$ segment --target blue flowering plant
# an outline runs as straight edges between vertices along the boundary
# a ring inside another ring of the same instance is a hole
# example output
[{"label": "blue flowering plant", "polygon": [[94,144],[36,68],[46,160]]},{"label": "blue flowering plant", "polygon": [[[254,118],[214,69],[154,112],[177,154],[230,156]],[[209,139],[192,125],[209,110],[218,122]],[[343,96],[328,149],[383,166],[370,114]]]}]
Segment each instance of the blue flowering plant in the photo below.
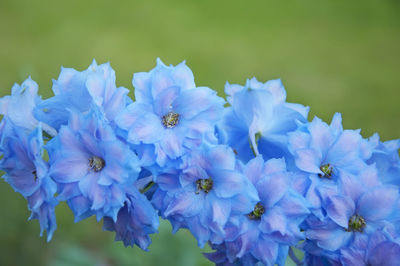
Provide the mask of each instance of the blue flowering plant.
[{"label": "blue flowering plant", "polygon": [[[368,139],[362,137],[359,130],[343,130],[341,114],[335,114],[330,125],[316,117],[308,122],[308,107],[286,101],[286,92],[280,79],[261,83],[254,78],[247,80],[244,86],[227,83],[225,87],[226,101],[209,88],[196,86],[192,72],[184,62],[174,66],[168,66],[158,59],[156,67],[148,72],[134,73],[133,81],[135,101],[131,99],[126,88],[115,86],[115,72],[108,63],[99,65],[94,61],[84,72],[62,67],[58,80],[53,80],[53,97],[44,100],[38,94],[38,85],[30,78],[12,87],[11,94],[0,99],[0,112],[3,117],[0,123],[0,169],[4,172],[3,179],[17,192],[27,199],[30,218],[39,220],[41,236],[45,230],[49,242],[57,228],[55,210],[59,202],[66,201],[77,222],[92,216],[103,222],[104,230],[115,232],[115,239],[127,246],[137,246],[146,251],[151,243],[150,235],[157,233],[160,217],[169,221],[175,232],[183,228],[189,230],[201,247],[207,244],[215,251],[204,255],[217,265],[284,265],[288,256],[299,265],[398,265],[400,258],[400,160],[399,156],[400,140],[381,142],[377,133]],[[305,255],[298,259],[293,249],[301,250]]]}]

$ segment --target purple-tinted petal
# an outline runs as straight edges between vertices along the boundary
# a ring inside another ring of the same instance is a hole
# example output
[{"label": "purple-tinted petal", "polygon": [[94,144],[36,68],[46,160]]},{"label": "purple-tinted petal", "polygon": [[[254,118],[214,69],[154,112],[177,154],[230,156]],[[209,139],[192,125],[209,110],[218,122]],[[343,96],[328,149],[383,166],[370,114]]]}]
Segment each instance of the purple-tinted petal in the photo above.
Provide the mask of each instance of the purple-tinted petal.
[{"label": "purple-tinted petal", "polygon": [[212,210],[212,221],[218,224],[222,229],[226,223],[229,217],[231,209],[231,204],[228,200],[222,199],[218,199],[220,200],[215,200],[213,201],[211,206]]},{"label": "purple-tinted petal", "polygon": [[234,196],[242,192],[246,188],[245,177],[241,174],[237,172],[228,170],[216,170],[211,174],[213,174],[212,178],[213,182],[213,187],[212,189],[218,197],[225,198],[229,198]]},{"label": "purple-tinted petal", "polygon": [[305,149],[301,150],[297,150],[296,153],[297,157],[295,161],[297,167],[302,170],[311,173],[322,173],[320,169],[319,169],[322,158],[321,157],[320,158],[318,153],[313,150],[309,149]]},{"label": "purple-tinted petal", "polygon": [[362,138],[358,131],[354,130],[345,130],[336,142],[329,151],[326,158],[326,161],[334,164],[337,166],[346,166],[350,161],[355,160],[352,158],[359,156],[359,147],[361,143]]},{"label": "purple-tinted petal", "polygon": [[290,150],[294,155],[295,151],[304,149],[308,148],[309,144],[311,140],[311,136],[307,133],[299,131],[296,131],[288,133],[289,138],[288,139],[289,150]]},{"label": "purple-tinted petal", "polygon": [[337,136],[343,131],[342,120],[341,114],[339,113],[335,113],[333,117],[331,122],[330,127],[334,135]]},{"label": "purple-tinted petal", "polygon": [[161,147],[165,153],[167,155],[171,158],[174,159],[180,156],[184,153],[184,150],[182,146],[182,137],[178,136],[177,135],[174,130],[168,129],[165,132],[163,137],[160,142]]},{"label": "purple-tinted petal", "polygon": [[336,139],[336,136],[332,135],[330,131],[330,127],[319,119],[315,118],[312,123],[309,124],[308,128],[310,132],[311,136],[311,142],[310,144],[318,153],[319,158],[323,158],[327,153],[327,152]]},{"label": "purple-tinted petal", "polygon": [[11,171],[11,173],[6,173],[3,177],[6,181],[8,183],[18,192],[21,193],[24,197],[29,196],[37,190],[40,185],[40,181],[35,178],[33,174],[29,170],[25,169],[21,170],[14,169],[16,170]]},{"label": "purple-tinted petal", "polygon": [[[74,152],[79,153],[85,153],[86,151],[84,147],[82,146],[77,137],[69,128],[63,127],[62,127],[59,133],[59,138],[53,140],[48,143],[59,140],[61,144],[62,145],[68,147],[69,147],[68,152],[70,153]],[[50,158],[51,160],[51,154],[49,154]]]},{"label": "purple-tinted petal", "polygon": [[348,228],[348,222],[350,218],[354,213],[355,209],[355,206],[353,200],[348,197],[345,197],[338,195],[337,196],[329,197],[326,204],[325,209],[327,213],[328,216],[336,223],[344,228]]},{"label": "purple-tinted petal", "polygon": [[260,260],[266,265],[274,265],[278,255],[278,244],[268,239],[266,239],[262,238],[258,240],[254,250],[252,253],[254,254],[256,258]]},{"label": "purple-tinted petal", "polygon": [[111,121],[113,121],[118,114],[120,113],[121,109],[125,107],[126,103],[126,98],[129,91],[128,89],[121,87],[117,89],[117,90],[113,95],[111,99],[106,103],[104,104],[104,108],[107,118]]},{"label": "purple-tinted petal", "polygon": [[97,183],[99,175],[98,174],[93,172],[89,172],[85,177],[80,179],[79,186],[79,188],[81,192],[85,197],[92,198],[94,194],[95,194],[97,189],[99,189],[99,185]]},{"label": "purple-tinted petal", "polygon": [[174,103],[173,107],[183,118],[188,119],[192,118],[201,112],[205,111],[210,107],[216,102],[218,103],[218,99],[215,91],[205,87],[199,87],[194,89],[182,91]]},{"label": "purple-tinted petal", "polygon": [[255,191],[254,193],[248,193],[251,191],[245,191],[249,194],[245,195],[244,193],[241,193],[232,198],[231,199],[232,213],[241,214],[247,214],[253,211],[255,205],[259,200],[255,188],[251,189]]},{"label": "purple-tinted petal", "polygon": [[263,233],[269,234],[274,232],[278,232],[282,234],[283,236],[286,232],[286,218],[284,214],[277,208],[274,208],[270,209],[266,208],[265,212],[262,216],[262,219],[259,228]]},{"label": "purple-tinted petal", "polygon": [[360,199],[357,204],[357,211],[364,219],[374,221],[383,219],[387,218],[387,216],[393,212],[393,208],[398,198],[398,189],[394,187],[390,186],[380,187],[371,190],[365,193]]},{"label": "purple-tinted petal", "polygon": [[312,239],[316,241],[318,246],[329,251],[334,251],[341,248],[342,247],[348,243],[353,234],[352,232],[346,232],[343,228],[339,228],[335,230],[326,230],[322,229],[314,230],[307,230],[306,233],[306,237]]},{"label": "purple-tinted petal", "polygon": [[266,207],[272,207],[283,197],[286,192],[288,188],[288,181],[286,178],[285,174],[276,174],[272,176],[267,177],[258,182],[256,186],[258,192],[261,200]]},{"label": "purple-tinted petal", "polygon": [[116,116],[115,121],[118,126],[123,129],[127,130],[141,117],[147,112],[151,112],[149,105],[142,104],[137,102],[136,102],[127,106],[121,113]]},{"label": "purple-tinted petal", "polygon": [[198,220],[199,219],[193,219],[188,225],[188,227],[190,231],[195,236],[198,241],[198,246],[201,248],[203,248],[205,244],[210,238],[210,230],[202,225]]},{"label": "purple-tinted petal", "polygon": [[342,264],[348,266],[354,266],[365,265],[365,250],[361,250],[353,248],[349,248],[347,249],[341,250],[341,255],[340,259]]},{"label": "purple-tinted petal", "polygon": [[309,215],[309,203],[300,195],[296,193],[292,192],[287,192],[285,196],[281,199],[278,205],[280,207],[287,217],[305,217],[308,213]]},{"label": "purple-tinted petal", "polygon": [[133,143],[137,143],[140,141],[144,143],[153,143],[158,141],[162,139],[165,129],[163,128],[161,119],[155,115],[151,113],[145,112],[133,123],[129,130],[128,137],[128,141]]},{"label": "purple-tinted petal", "polygon": [[137,102],[142,103],[149,103],[152,101],[151,88],[151,74],[149,73],[144,72],[140,72],[138,73],[134,73],[132,82],[133,86],[135,89],[135,98]]},{"label": "purple-tinted petal", "polygon": [[398,243],[392,242],[387,241],[382,243],[373,249],[369,254],[369,256],[368,261],[369,265],[396,265],[399,263],[400,259],[400,246]]},{"label": "purple-tinted petal", "polygon": [[262,157],[263,156],[257,156],[257,157],[249,161],[244,171],[245,176],[254,184],[256,184],[263,175],[264,165],[264,161]]},{"label": "purple-tinted petal", "polygon": [[78,196],[68,200],[68,204],[75,216],[75,222],[77,222],[81,220],[82,219],[86,218],[86,213],[90,212],[91,202],[90,200],[85,197],[81,196]]},{"label": "purple-tinted petal", "polygon": [[[179,180],[182,186],[185,186],[191,183],[194,183],[196,180],[201,179],[208,179],[209,177],[207,173],[204,169],[199,167],[196,165],[195,165],[188,168],[184,169],[183,174],[179,175]],[[174,179],[177,180],[177,178]]]},{"label": "purple-tinted petal", "polygon": [[202,194],[196,194],[193,192],[182,192],[177,194],[171,202],[166,210],[165,209],[164,215],[167,217],[173,215],[181,215],[185,217],[190,217],[196,215],[203,209],[204,203]]},{"label": "purple-tinted petal", "polygon": [[65,183],[76,182],[81,180],[87,175],[89,168],[89,164],[88,158],[82,157],[78,157],[70,158],[60,159],[55,162],[51,165],[50,172],[50,176],[56,181],[61,183]]},{"label": "purple-tinted petal", "polygon": [[268,90],[274,96],[275,102],[276,103],[283,103],[286,99],[286,92],[281,80],[279,79],[274,79],[276,80],[271,80],[267,81],[264,85]]},{"label": "purple-tinted petal", "polygon": [[[167,88],[162,91],[157,95],[153,104],[154,108],[154,112],[161,117],[165,115],[170,111],[172,110],[172,106],[175,99],[179,96],[180,92],[180,87],[176,86],[172,86]],[[180,115],[182,114],[178,111],[180,110],[173,109]]]},{"label": "purple-tinted petal", "polygon": [[224,169],[231,169],[233,170],[235,166],[235,157],[233,152],[231,148],[227,146],[221,145],[218,146],[210,150],[207,155],[207,160],[217,168]]}]

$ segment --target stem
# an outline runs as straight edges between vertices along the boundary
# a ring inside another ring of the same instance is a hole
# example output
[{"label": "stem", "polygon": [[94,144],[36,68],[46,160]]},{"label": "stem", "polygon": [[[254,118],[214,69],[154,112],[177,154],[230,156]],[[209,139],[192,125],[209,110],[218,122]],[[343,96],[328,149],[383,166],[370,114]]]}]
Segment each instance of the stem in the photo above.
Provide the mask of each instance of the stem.
[{"label": "stem", "polygon": [[296,265],[300,266],[305,264],[304,263],[304,262],[299,260],[295,254],[291,246],[289,249],[289,256]]},{"label": "stem", "polygon": [[144,194],[146,192],[156,183],[152,181],[150,181],[145,187],[140,190],[140,193]]}]

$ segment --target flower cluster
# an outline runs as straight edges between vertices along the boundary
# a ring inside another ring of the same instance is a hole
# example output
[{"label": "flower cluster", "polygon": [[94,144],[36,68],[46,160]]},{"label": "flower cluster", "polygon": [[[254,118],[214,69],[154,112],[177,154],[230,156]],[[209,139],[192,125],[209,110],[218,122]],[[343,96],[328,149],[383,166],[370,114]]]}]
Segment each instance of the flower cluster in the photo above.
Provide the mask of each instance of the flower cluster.
[{"label": "flower cluster", "polygon": [[[204,255],[218,265],[284,265],[288,255],[300,265],[397,265],[400,260],[400,160],[399,156],[400,140],[381,142],[377,134],[368,139],[362,137],[359,130],[343,130],[341,114],[335,114],[329,125],[318,118],[308,121],[308,106],[286,102],[286,92],[280,79],[261,83],[254,78],[247,80],[244,86],[226,83],[227,102],[208,87],[196,87],[193,74],[184,62],[174,66],[166,66],[158,59],[156,67],[149,72],[135,73],[133,79],[135,101],[128,96],[129,89],[115,86],[115,73],[109,64],[98,65],[95,61],[84,72],[63,67],[57,80],[53,81],[53,97],[43,100],[38,94],[38,86],[30,77],[20,85],[14,85],[11,94],[0,99],[0,112],[3,116],[0,126],[0,170],[4,171],[3,179],[16,191],[26,198],[32,219],[38,219],[42,233],[46,230],[48,242],[56,229],[55,209],[59,202],[66,201],[77,222],[92,216],[104,223],[104,230],[115,232],[115,239],[123,242],[125,246],[138,246],[146,251],[151,241],[149,235],[157,232],[160,217],[171,222],[174,232],[182,228],[189,230],[197,240],[200,247],[209,244],[215,251]],[[303,251],[305,257],[301,260],[293,254],[293,246]]]}]

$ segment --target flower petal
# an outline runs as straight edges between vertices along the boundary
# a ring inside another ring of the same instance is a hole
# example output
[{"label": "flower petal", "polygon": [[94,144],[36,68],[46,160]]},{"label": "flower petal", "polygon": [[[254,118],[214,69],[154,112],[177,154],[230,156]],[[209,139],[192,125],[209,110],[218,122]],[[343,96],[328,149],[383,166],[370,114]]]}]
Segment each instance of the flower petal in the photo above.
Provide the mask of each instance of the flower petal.
[{"label": "flower petal", "polygon": [[363,194],[359,200],[357,205],[357,209],[359,214],[365,218],[363,219],[374,221],[378,220],[387,219],[389,214],[391,214],[399,195],[398,189],[392,186],[386,186],[373,189]]},{"label": "flower petal", "polygon": [[166,217],[173,215],[181,215],[185,217],[191,217],[198,214],[203,208],[204,202],[202,198],[204,196],[201,194],[196,194],[193,192],[188,192],[184,191],[177,194],[172,200],[165,211],[163,212]]},{"label": "flower petal", "polygon": [[184,153],[184,149],[182,145],[182,141],[184,139],[180,136],[177,136],[174,130],[168,129],[165,132],[163,137],[160,142],[160,145],[163,150],[170,158],[174,159],[180,156]]},{"label": "flower petal", "polygon": [[77,157],[61,159],[61,158],[53,163],[50,168],[49,175],[57,181],[57,182],[64,183],[76,182],[81,180],[87,175],[89,167],[88,162],[88,158],[80,156],[75,156]]},{"label": "flower petal", "polygon": [[337,196],[333,196],[328,198],[325,208],[326,211],[328,216],[335,222],[339,225],[344,228],[348,228],[348,222],[350,218],[354,213],[355,209],[355,206],[353,201],[351,198],[338,195]]}]

